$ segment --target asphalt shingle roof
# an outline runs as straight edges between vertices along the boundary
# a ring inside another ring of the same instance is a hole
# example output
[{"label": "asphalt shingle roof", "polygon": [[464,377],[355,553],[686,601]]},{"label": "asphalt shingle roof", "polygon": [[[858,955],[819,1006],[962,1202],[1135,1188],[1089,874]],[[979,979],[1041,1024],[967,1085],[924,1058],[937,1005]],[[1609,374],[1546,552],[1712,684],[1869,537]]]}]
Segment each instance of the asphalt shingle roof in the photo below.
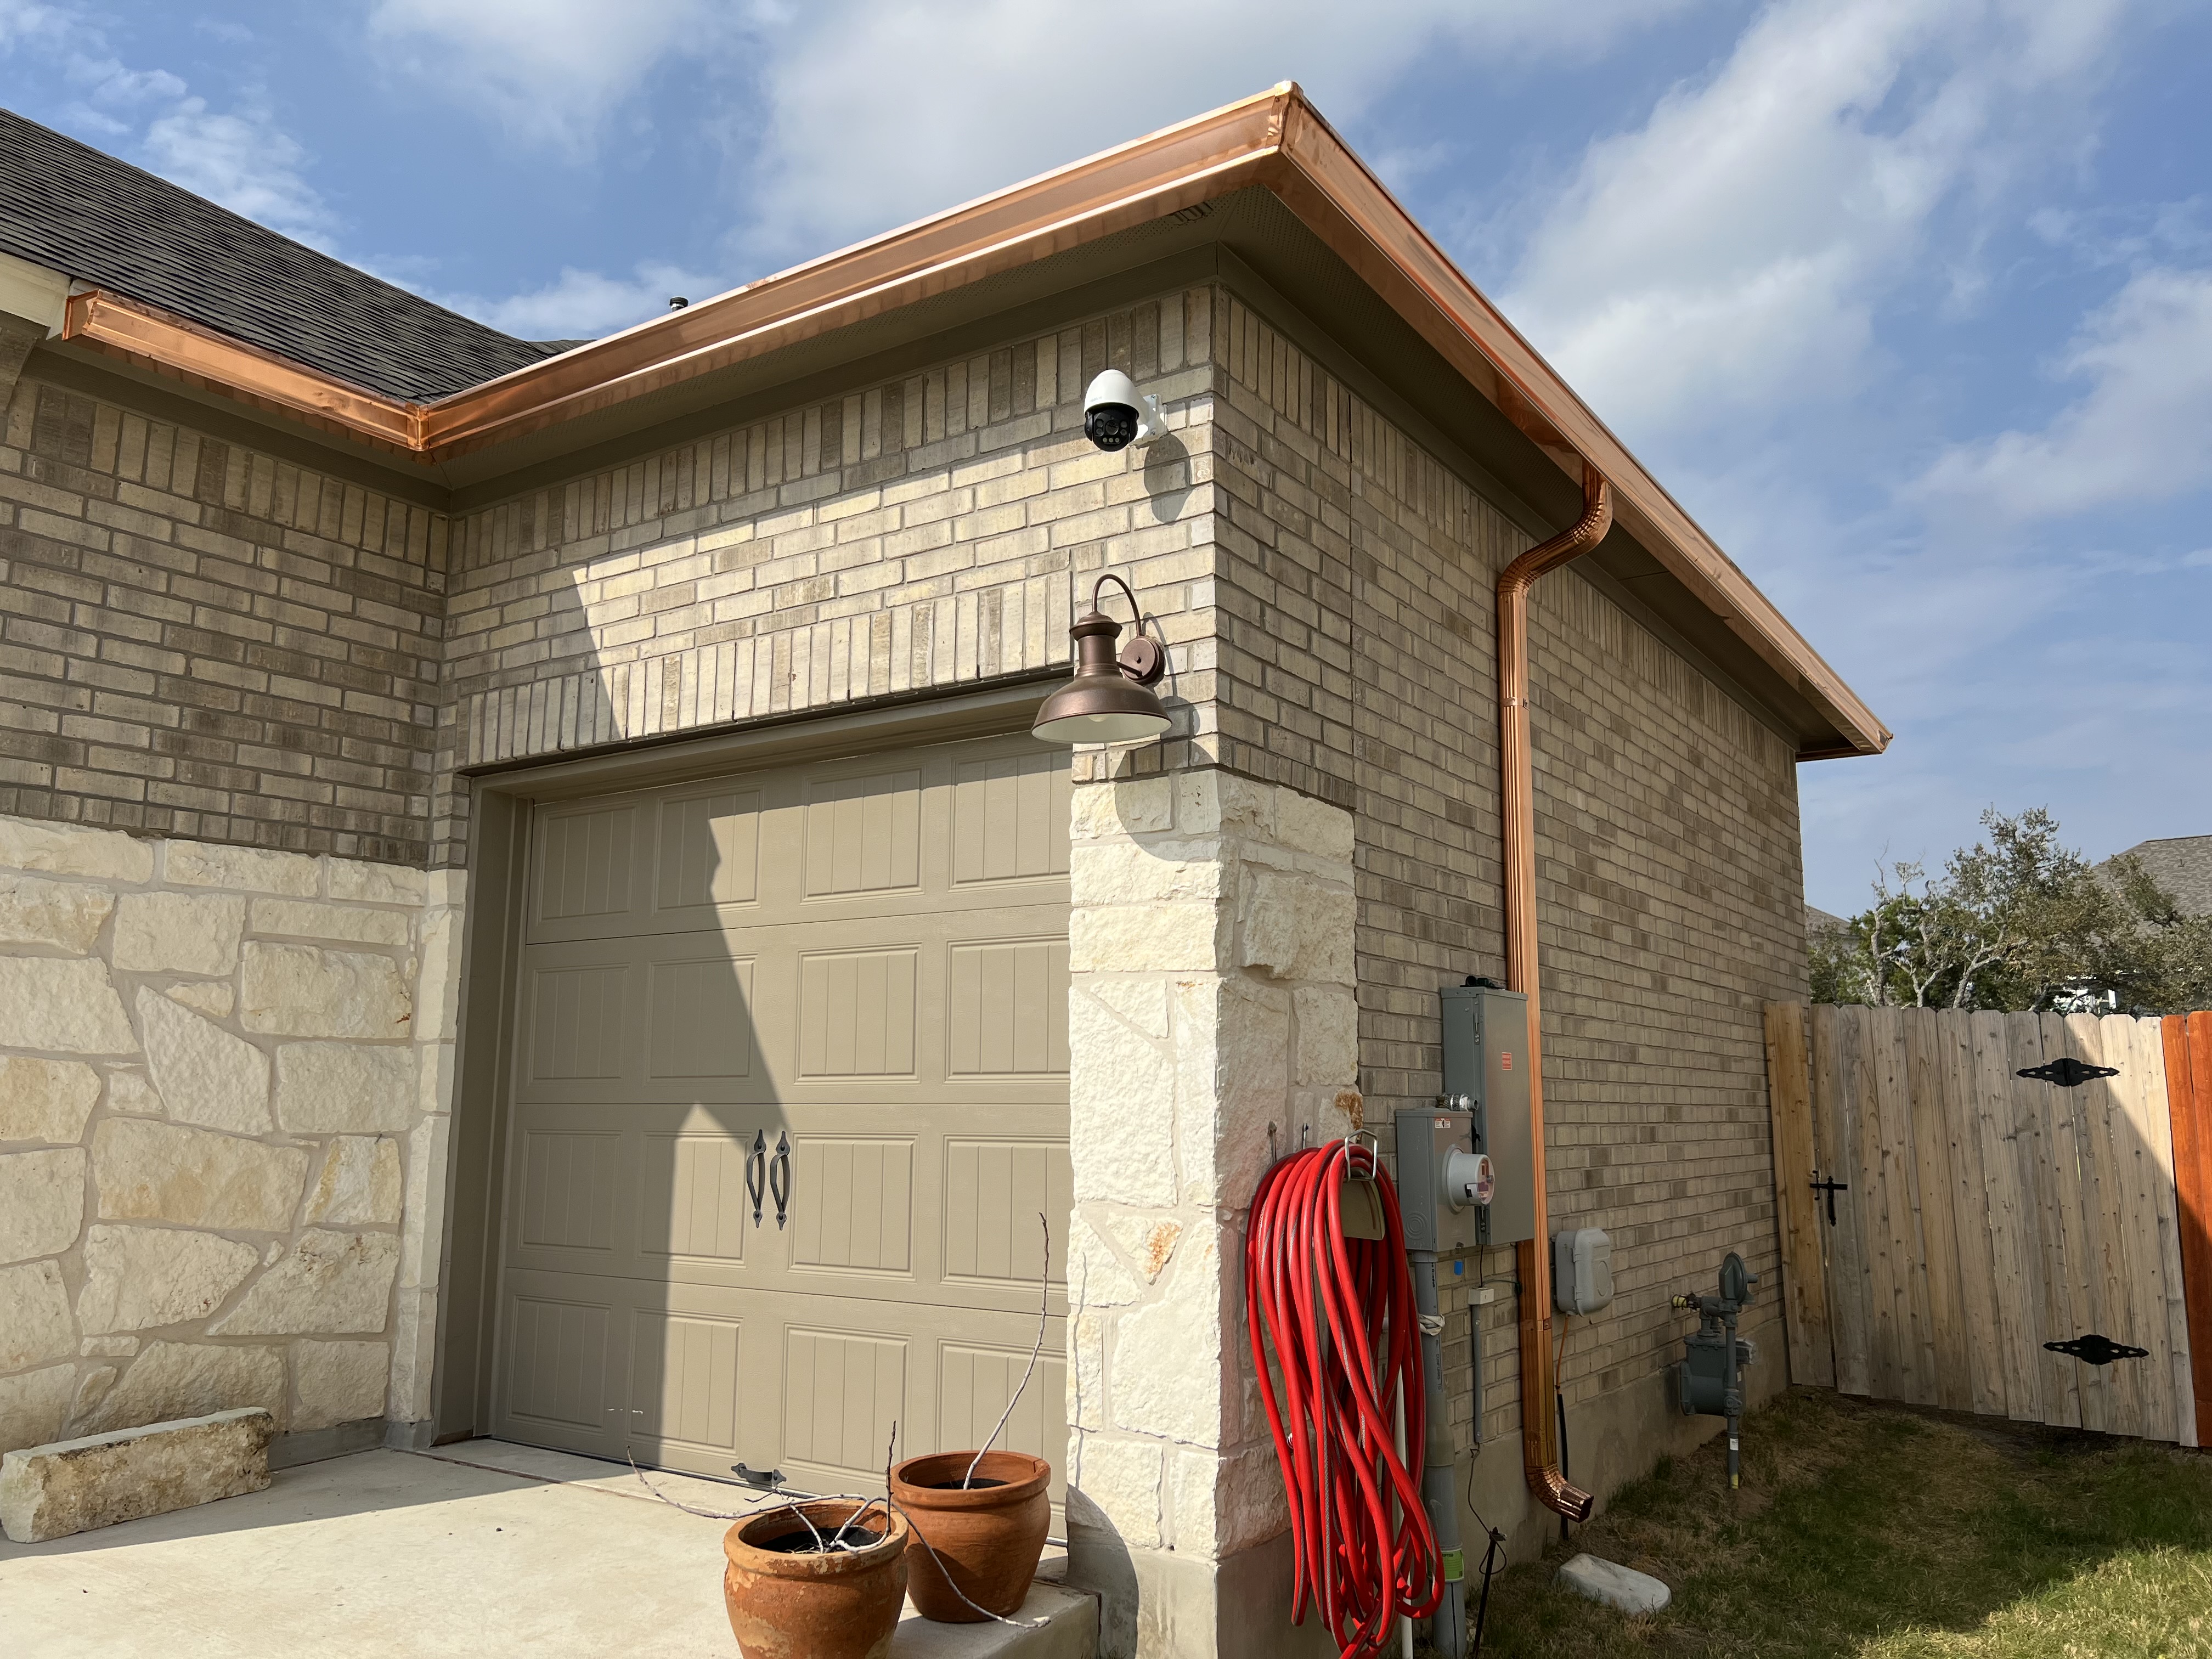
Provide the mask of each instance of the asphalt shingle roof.
[{"label": "asphalt shingle roof", "polygon": [[457,392],[551,356],[557,346],[514,338],[367,274],[20,115],[0,109],[0,250],[82,281],[152,305],[357,386],[399,398],[425,400]]},{"label": "asphalt shingle roof", "polygon": [[2147,872],[2176,901],[2183,914],[2192,915],[2212,914],[2212,835],[2149,840],[2136,845],[2120,856],[2133,856],[2140,860]]}]

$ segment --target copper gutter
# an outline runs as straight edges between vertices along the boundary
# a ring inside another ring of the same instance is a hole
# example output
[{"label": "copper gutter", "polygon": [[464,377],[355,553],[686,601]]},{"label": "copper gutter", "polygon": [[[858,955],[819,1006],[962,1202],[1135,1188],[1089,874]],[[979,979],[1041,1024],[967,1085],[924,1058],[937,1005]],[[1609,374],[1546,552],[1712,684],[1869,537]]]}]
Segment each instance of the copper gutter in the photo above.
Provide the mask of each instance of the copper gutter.
[{"label": "copper gutter", "polygon": [[1595,467],[1584,465],[1583,514],[1571,528],[1521,555],[1500,574],[1496,589],[1506,985],[1528,997],[1527,1064],[1536,1236],[1517,1246],[1520,1302],[1520,1385],[1524,1469],[1531,1491],[1549,1507],[1577,1522],[1588,1519],[1595,1499],[1569,1483],[1560,1469],[1553,1402],[1553,1312],[1542,1085],[1540,994],[1527,631],[1528,593],[1537,578],[1595,548],[1613,525],[1613,513],[1609,486]]},{"label": "copper gutter", "polygon": [[1658,562],[1843,736],[1813,754],[1880,752],[1891,735],[1855,694],[1408,216],[1291,82],[1004,191],[432,403],[417,404],[378,397],[108,294],[72,300],[64,336],[383,448],[440,464],[627,402],[1255,185],[1271,191],[1571,478],[1592,464],[1612,483],[1621,523]]}]

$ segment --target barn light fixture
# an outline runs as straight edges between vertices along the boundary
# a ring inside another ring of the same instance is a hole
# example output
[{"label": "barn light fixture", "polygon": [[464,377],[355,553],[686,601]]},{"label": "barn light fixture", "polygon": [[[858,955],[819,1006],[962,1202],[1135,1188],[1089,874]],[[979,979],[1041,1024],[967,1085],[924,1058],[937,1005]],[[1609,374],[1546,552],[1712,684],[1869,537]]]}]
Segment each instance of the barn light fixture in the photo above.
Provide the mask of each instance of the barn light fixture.
[{"label": "barn light fixture", "polygon": [[1115,644],[1121,629],[1100,610],[1101,594],[1108,581],[1121,586],[1141,629],[1141,616],[1133,591],[1123,579],[1109,572],[1101,575],[1094,587],[1091,610],[1074,621],[1069,631],[1077,658],[1074,676],[1044,701],[1033,723],[1033,734],[1048,741],[1066,744],[1116,744],[1152,739],[1165,732],[1173,722],[1151,689],[1164,677],[1166,659],[1158,644],[1140,634],[1115,656]]}]

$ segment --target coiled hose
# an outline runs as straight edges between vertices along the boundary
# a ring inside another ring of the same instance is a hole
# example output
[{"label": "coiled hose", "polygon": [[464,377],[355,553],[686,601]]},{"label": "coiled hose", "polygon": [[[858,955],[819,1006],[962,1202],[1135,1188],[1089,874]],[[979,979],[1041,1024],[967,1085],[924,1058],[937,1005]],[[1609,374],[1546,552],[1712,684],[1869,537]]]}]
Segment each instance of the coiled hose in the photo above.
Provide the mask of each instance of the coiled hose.
[{"label": "coiled hose", "polygon": [[[1301,1152],[1276,1163],[1261,1179],[1251,1211],[1244,1262],[1248,1328],[1255,1368],[1285,1481],[1294,1549],[1293,1624],[1316,1606],[1346,1659],[1377,1659],[1390,1642],[1395,1618],[1426,1619],[1445,1593],[1442,1559],[1420,1497],[1426,1408],[1413,1293],[1395,1188],[1370,1149],[1340,1140]],[[1341,1224],[1341,1190],[1346,1178],[1373,1178],[1380,1190],[1387,1237],[1381,1240],[1346,1239]],[[1402,1401],[1408,1460],[1399,1457],[1393,1417]]]}]

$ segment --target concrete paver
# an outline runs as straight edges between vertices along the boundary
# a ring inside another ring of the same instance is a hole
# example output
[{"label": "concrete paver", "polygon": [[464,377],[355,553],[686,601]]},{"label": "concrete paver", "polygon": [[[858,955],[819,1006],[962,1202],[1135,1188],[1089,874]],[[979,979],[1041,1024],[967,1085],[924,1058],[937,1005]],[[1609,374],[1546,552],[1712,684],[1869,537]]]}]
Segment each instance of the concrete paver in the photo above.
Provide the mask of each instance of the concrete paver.
[{"label": "concrete paver", "polygon": [[[426,1454],[380,1449],[277,1472],[268,1491],[32,1547],[0,1542],[0,1648],[31,1659],[282,1659],[308,1653],[375,1659],[531,1655],[533,1659],[736,1656],[721,1602],[721,1536],[728,1522],[689,1515],[643,1494],[629,1471],[587,1459],[487,1442],[471,1442]],[[1044,1627],[929,1626],[909,1609],[893,1648],[894,1659],[1091,1659],[1097,1621],[1090,1598],[1041,1581],[1020,1614]],[[774,1501],[714,1482],[654,1473],[653,1484],[681,1502],[734,1512]]]}]

